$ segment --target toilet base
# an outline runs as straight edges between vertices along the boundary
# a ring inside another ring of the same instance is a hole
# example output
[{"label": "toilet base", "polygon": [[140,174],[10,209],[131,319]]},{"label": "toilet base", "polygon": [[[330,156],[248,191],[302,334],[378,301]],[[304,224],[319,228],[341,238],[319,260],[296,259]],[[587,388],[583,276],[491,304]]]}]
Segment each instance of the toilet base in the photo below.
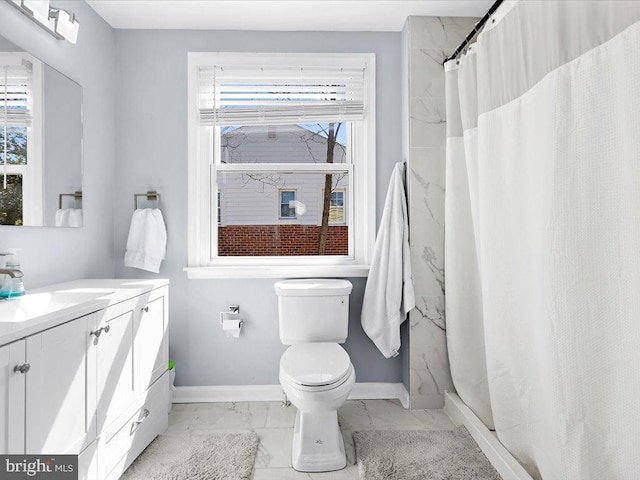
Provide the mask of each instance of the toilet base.
[{"label": "toilet base", "polygon": [[346,465],[346,457],[343,439],[339,428],[336,410],[316,412],[302,412],[298,409],[295,422],[292,449],[292,465],[295,470],[303,472],[325,472],[343,469]]}]

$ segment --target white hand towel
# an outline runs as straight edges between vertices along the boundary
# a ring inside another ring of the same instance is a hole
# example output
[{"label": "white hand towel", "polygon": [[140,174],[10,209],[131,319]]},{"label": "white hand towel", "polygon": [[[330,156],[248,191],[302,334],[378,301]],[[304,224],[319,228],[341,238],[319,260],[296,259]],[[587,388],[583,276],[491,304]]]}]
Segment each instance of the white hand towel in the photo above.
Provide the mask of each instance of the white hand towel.
[{"label": "white hand towel", "polygon": [[56,211],[55,226],[58,227],[81,227],[83,223],[82,216],[82,209],[66,208],[68,209],[59,209]]},{"label": "white hand towel", "polygon": [[410,260],[408,214],[404,184],[405,166],[401,163],[397,163],[393,170],[374,250],[372,262],[366,285],[361,316],[361,323],[364,330],[386,358],[397,356],[400,345],[400,326],[405,319],[409,311],[415,307],[415,298]]},{"label": "white hand towel", "polygon": [[159,209],[149,209],[138,209],[134,211],[131,222],[130,230],[127,242],[124,263],[127,266],[158,273],[161,262],[165,257],[166,253],[166,248],[167,234],[162,214]]},{"label": "white hand towel", "polygon": [[55,226],[58,227],[69,227],[70,225],[70,210],[72,209],[58,209],[56,211]]}]

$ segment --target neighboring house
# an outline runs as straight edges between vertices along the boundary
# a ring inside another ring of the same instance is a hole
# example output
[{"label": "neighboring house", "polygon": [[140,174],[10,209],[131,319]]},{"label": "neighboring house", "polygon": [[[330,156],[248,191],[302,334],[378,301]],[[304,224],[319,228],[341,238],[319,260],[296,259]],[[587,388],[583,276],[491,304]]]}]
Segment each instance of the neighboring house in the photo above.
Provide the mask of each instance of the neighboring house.
[{"label": "neighboring house", "polygon": [[[319,228],[322,221],[325,174],[293,172],[275,174],[267,172],[243,173],[220,173],[217,180],[218,192],[219,255],[317,255]],[[254,126],[223,130],[221,137],[221,162],[266,164],[275,163],[325,163],[327,156],[327,137],[302,126]],[[344,174],[333,174],[332,185],[327,255],[348,255],[348,177]],[[334,149],[334,163],[344,163],[346,158],[346,147],[337,142]],[[283,242],[282,238],[288,238],[291,242]]]}]

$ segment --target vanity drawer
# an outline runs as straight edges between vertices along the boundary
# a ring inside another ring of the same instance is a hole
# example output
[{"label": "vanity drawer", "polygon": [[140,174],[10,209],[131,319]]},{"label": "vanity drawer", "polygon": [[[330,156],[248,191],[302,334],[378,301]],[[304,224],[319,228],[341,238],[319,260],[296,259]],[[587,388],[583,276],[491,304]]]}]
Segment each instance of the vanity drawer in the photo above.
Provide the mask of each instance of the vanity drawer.
[{"label": "vanity drawer", "polygon": [[146,398],[143,405],[117,429],[109,428],[105,433],[100,450],[100,470],[103,474],[102,478],[111,479],[117,479],[132,462],[158,434],[166,430],[168,426],[167,408],[169,391],[169,375],[167,371],[146,393]]}]

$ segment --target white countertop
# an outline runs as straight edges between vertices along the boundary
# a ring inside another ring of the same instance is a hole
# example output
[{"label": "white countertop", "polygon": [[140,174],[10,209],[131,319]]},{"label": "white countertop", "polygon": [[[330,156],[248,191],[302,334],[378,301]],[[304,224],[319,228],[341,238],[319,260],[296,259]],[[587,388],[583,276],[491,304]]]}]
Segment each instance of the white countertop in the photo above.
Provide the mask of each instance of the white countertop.
[{"label": "white countertop", "polygon": [[169,284],[169,279],[138,280],[134,279],[83,279],[30,290],[23,296],[0,301],[0,345],[4,345],[68,321],[99,310]]}]

